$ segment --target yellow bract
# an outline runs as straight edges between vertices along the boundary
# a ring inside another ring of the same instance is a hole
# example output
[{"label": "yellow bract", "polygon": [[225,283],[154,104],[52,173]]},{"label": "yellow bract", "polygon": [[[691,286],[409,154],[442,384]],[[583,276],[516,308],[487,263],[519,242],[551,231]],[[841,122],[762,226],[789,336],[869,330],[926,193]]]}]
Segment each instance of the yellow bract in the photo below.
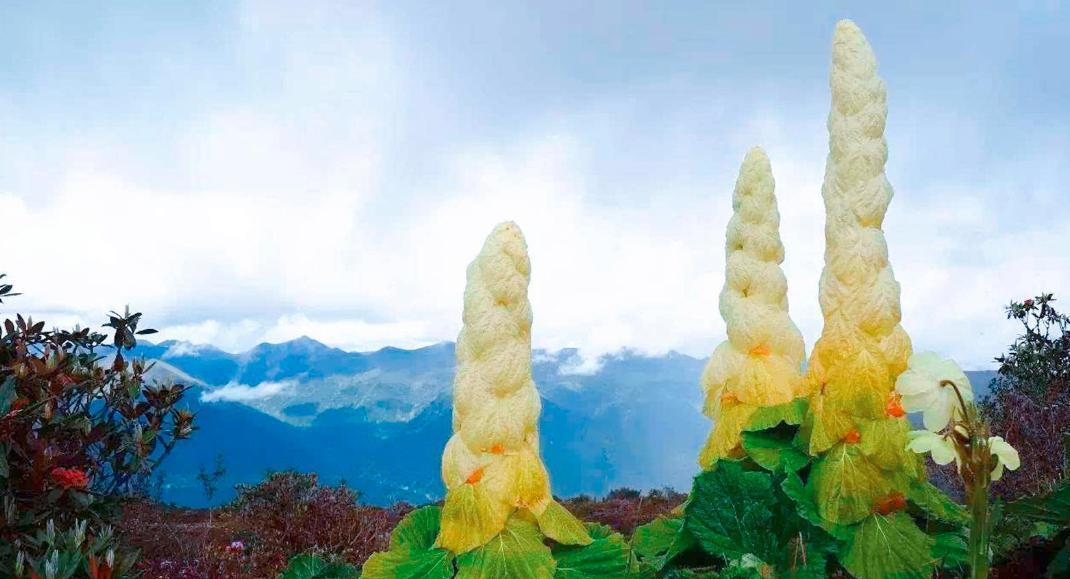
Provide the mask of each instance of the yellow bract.
[{"label": "yellow bract", "polygon": [[499,500],[488,491],[485,485],[464,483],[447,492],[446,500],[441,514],[440,531],[435,546],[445,548],[457,553],[462,553],[476,548],[484,544],[500,532],[513,509],[507,504]]}]

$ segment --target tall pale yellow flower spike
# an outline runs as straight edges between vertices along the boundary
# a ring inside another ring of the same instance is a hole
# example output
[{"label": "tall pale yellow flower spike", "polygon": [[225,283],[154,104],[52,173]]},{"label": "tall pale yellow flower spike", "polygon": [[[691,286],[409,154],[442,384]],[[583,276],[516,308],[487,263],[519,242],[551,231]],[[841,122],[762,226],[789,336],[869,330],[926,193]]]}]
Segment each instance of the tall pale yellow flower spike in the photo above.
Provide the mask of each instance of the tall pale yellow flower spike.
[{"label": "tall pale yellow flower spike", "polygon": [[886,113],[885,85],[878,75],[875,55],[855,23],[840,20],[834,34],[831,78],[832,108],[828,121],[830,147],[822,192],[826,209],[826,250],[819,295],[824,321],[823,333],[812,350],[806,382],[811,391],[808,412],[801,431],[812,455],[818,455],[807,483],[814,493],[820,516],[837,524],[853,524],[871,516],[876,505],[911,492],[925,476],[918,460],[905,451],[909,426],[894,388],[896,377],[906,369],[911,350],[910,339],[900,325],[900,289],[889,264],[887,246],[881,226],[893,192],[883,172],[888,150],[884,136]]},{"label": "tall pale yellow flower spike", "polygon": [[826,240],[825,265],[820,282],[820,303],[825,321],[823,331],[812,352],[808,370],[808,381],[813,393],[811,409],[815,421],[810,439],[811,452],[822,452],[860,428],[857,419],[883,419],[897,375],[905,370],[911,351],[910,339],[900,325],[900,288],[889,265],[887,246],[881,226],[893,192],[884,174],[887,149],[884,132],[887,111],[885,85],[877,73],[876,57],[858,26],[845,20],[838,22],[834,36],[831,78],[832,108],[828,120],[830,144],[822,193],[826,209]]},{"label": "tall pale yellow flower spike", "polygon": [[726,239],[726,280],[720,296],[720,312],[726,323],[728,338],[715,349],[704,371],[701,382],[705,395],[705,413],[716,423],[698,460],[706,470],[719,458],[740,455],[741,431],[757,408],[787,403],[803,392],[801,367],[804,356],[804,342],[801,334],[788,315],[786,278],[780,266],[784,259],[784,250],[779,233],[779,215],[774,194],[774,182],[768,158],[761,148],[755,147],[747,153],[740,170],[733,197],[733,215],[728,225]]},{"label": "tall pale yellow flower spike", "polygon": [[523,235],[516,223],[509,222],[498,225],[487,239],[481,251],[468,268],[464,301],[463,326],[456,343],[457,369],[454,386],[453,435],[445,446],[442,462],[442,474],[447,490],[437,545],[459,554],[482,546],[502,531],[510,517],[523,517],[527,523],[537,523],[545,535],[561,543],[585,544],[591,541],[583,525],[552,499],[547,471],[540,457],[537,423],[542,405],[531,374],[531,309],[527,293],[530,276],[530,264]]}]

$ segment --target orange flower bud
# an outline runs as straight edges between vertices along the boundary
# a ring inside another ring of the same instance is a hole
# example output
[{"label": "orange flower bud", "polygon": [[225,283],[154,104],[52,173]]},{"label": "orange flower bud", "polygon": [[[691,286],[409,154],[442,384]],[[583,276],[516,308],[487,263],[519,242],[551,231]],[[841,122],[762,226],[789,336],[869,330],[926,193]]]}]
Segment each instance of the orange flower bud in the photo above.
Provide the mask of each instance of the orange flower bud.
[{"label": "orange flower bud", "polygon": [[901,492],[896,491],[888,495],[877,500],[874,505],[873,512],[883,515],[888,515],[905,508],[907,504],[905,497]]},{"label": "orange flower bud", "polygon": [[465,482],[467,484],[475,484],[479,482],[482,478],[484,473],[484,467],[479,467],[469,475]]},{"label": "orange flower bud", "polygon": [[844,436],[843,441],[849,444],[856,444],[860,442],[861,436],[860,432],[856,429],[852,429]]},{"label": "orange flower bud", "polygon": [[885,407],[885,415],[896,418],[902,418],[906,414],[901,402],[902,396],[896,392],[892,392],[889,397]]},{"label": "orange flower bud", "polygon": [[752,356],[767,356],[771,354],[771,350],[767,346],[763,345],[759,345],[751,349],[748,353]]}]

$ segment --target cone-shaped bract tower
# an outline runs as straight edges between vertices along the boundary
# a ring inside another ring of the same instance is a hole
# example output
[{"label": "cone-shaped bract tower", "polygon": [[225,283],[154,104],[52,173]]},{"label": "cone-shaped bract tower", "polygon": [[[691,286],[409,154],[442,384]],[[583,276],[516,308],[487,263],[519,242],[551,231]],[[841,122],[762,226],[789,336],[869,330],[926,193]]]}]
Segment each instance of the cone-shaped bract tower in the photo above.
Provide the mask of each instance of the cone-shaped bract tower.
[{"label": "cone-shaped bract tower", "polygon": [[917,458],[905,450],[908,425],[893,396],[895,378],[904,370],[911,350],[910,340],[900,325],[899,287],[889,266],[887,246],[881,226],[893,192],[883,172],[888,150],[883,136],[886,116],[885,85],[877,74],[876,58],[860,29],[851,21],[840,21],[834,35],[831,79],[832,107],[828,121],[830,148],[822,192],[826,209],[826,263],[820,281],[820,303],[824,318],[824,329],[811,354],[807,375],[811,407],[803,430],[811,452],[818,455],[809,480],[822,518],[837,524],[854,524],[871,515],[884,500],[907,493],[921,471]]},{"label": "cone-shaped bract tower", "polygon": [[483,545],[502,531],[510,517],[521,517],[530,523],[538,522],[544,534],[560,542],[590,542],[582,525],[551,499],[548,475],[540,457],[537,423],[542,405],[531,374],[531,334],[532,314],[527,293],[530,276],[530,264],[523,235],[516,223],[509,222],[498,225],[487,239],[481,251],[468,268],[464,299],[463,326],[456,343],[457,369],[454,386],[453,433],[443,452],[442,474],[447,490],[437,545],[461,554]]},{"label": "cone-shaped bract tower", "polygon": [[802,378],[800,374],[804,351],[803,338],[788,314],[786,277],[780,267],[785,256],[779,233],[779,215],[774,194],[774,181],[768,157],[757,147],[749,151],[741,167],[733,195],[733,215],[728,225],[726,239],[726,280],[720,296],[720,312],[726,324],[728,338],[714,350],[702,376],[702,385],[705,395],[705,412],[714,422],[714,427],[700,456],[700,465],[707,470],[720,458],[740,456],[741,432],[754,412],[760,407],[784,404],[801,394]]}]

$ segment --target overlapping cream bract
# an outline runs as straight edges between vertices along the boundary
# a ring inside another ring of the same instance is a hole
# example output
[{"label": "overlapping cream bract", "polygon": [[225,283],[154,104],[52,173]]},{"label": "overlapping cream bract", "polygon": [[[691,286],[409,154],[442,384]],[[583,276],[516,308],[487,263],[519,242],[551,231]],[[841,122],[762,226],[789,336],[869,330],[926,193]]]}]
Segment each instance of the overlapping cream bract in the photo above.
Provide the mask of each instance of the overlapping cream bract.
[{"label": "overlapping cream bract", "polygon": [[811,354],[807,375],[811,406],[803,429],[812,454],[826,453],[815,464],[810,480],[823,516],[838,523],[855,523],[870,513],[873,504],[891,493],[901,492],[920,471],[917,460],[904,451],[908,426],[892,397],[895,379],[905,368],[911,352],[910,339],[900,325],[900,289],[889,264],[887,247],[881,226],[893,193],[883,171],[888,152],[885,139],[886,95],[873,52],[858,27],[850,21],[840,21],[834,35],[831,78],[832,106],[828,121],[830,147],[822,192],[826,209],[826,263],[820,281],[820,304],[825,320],[823,331]]},{"label": "overlapping cream bract", "polygon": [[803,381],[800,373],[804,352],[803,338],[788,314],[786,277],[780,267],[785,256],[779,233],[779,215],[774,194],[774,182],[768,157],[757,147],[749,151],[741,167],[733,196],[734,213],[728,225],[726,239],[726,280],[720,296],[720,312],[726,323],[728,338],[715,349],[704,371],[701,382],[705,395],[705,412],[714,422],[714,427],[699,458],[702,468],[709,468],[719,458],[738,455],[742,431],[751,415],[760,407],[786,403],[803,393]]},{"label": "overlapping cream bract", "polygon": [[[537,519],[545,534],[566,543],[556,536],[575,528],[555,529],[555,522],[574,523],[563,508],[552,517],[542,518],[551,502],[548,474],[540,457],[537,422],[542,407],[531,373],[531,337],[532,314],[527,293],[531,268],[523,235],[516,223],[509,222],[498,225],[487,239],[478,257],[468,266],[462,329],[456,343],[457,369],[454,385],[453,434],[443,451],[442,474],[447,492],[437,544],[460,554],[483,545],[501,531],[509,517],[518,515]],[[577,520],[582,537],[573,542],[590,541]]]},{"label": "overlapping cream bract", "polygon": [[893,193],[884,173],[887,150],[884,131],[887,110],[885,86],[878,74],[875,56],[859,28],[851,21],[840,21],[834,36],[831,78],[832,106],[828,121],[830,147],[822,192],[826,209],[826,240],[825,265],[820,282],[820,303],[825,321],[823,331],[811,354],[808,375],[816,421],[810,442],[812,452],[824,451],[859,426],[856,419],[881,419],[897,374],[901,373],[911,352],[910,339],[900,325],[900,289],[889,264],[887,246],[881,226]]}]

